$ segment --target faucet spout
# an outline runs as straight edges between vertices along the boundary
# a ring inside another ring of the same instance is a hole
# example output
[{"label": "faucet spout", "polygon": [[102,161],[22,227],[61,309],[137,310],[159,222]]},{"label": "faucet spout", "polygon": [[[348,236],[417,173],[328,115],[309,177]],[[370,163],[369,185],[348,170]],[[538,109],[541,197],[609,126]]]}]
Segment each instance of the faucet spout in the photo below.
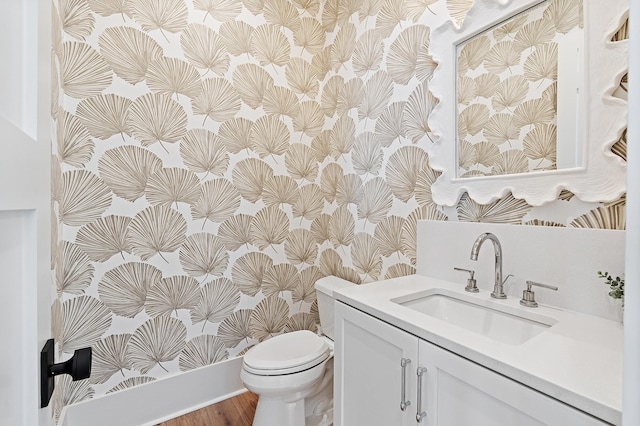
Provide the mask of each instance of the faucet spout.
[{"label": "faucet spout", "polygon": [[487,240],[491,240],[494,248],[495,268],[495,278],[494,289],[490,296],[497,299],[507,299],[503,289],[502,268],[502,247],[497,237],[491,233],[482,233],[475,241],[472,247],[470,259],[477,262],[479,251],[483,243]]}]

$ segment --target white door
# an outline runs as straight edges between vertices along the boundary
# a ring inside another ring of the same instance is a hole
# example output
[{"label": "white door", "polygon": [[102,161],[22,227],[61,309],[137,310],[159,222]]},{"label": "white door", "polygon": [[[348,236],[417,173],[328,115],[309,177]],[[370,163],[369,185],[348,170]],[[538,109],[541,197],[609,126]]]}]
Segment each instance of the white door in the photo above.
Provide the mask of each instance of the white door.
[{"label": "white door", "polygon": [[50,8],[48,0],[0,0],[0,349],[0,425],[52,425],[50,408],[40,409],[39,373],[40,350],[50,334],[51,277],[50,268],[50,122],[49,92],[50,66]]},{"label": "white door", "polygon": [[339,426],[398,426],[415,425],[416,401],[416,370],[418,363],[418,338],[368,315],[341,303],[336,303],[334,378],[334,425]]},{"label": "white door", "polygon": [[606,423],[566,404],[428,342],[420,341],[419,352],[420,366],[427,368],[423,376],[422,408],[425,414],[422,424],[426,426],[513,426],[562,426],[569,425],[592,426],[604,426]]}]

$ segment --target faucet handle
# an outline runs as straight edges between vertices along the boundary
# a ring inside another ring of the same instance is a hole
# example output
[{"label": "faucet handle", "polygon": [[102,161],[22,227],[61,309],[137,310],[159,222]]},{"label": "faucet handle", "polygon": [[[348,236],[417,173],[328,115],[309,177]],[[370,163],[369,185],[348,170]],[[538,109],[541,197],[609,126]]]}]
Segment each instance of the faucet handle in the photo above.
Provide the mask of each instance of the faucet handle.
[{"label": "faucet handle", "polygon": [[507,283],[506,282],[510,279],[509,278],[515,277],[515,275],[513,274],[509,274],[503,279],[502,283],[503,285]]},{"label": "faucet handle", "polygon": [[538,303],[535,300],[535,293],[532,289],[532,286],[536,286],[556,291],[559,290],[557,286],[550,285],[542,283],[526,280],[526,288],[523,292],[523,296],[520,302],[521,305],[529,307],[537,307]]},{"label": "faucet handle", "polygon": [[465,291],[475,293],[479,292],[479,288],[478,290],[476,280],[474,277],[475,272],[476,271],[467,269],[456,267],[452,268],[457,271],[465,272],[469,273],[469,277],[467,280],[467,284],[465,288]]}]

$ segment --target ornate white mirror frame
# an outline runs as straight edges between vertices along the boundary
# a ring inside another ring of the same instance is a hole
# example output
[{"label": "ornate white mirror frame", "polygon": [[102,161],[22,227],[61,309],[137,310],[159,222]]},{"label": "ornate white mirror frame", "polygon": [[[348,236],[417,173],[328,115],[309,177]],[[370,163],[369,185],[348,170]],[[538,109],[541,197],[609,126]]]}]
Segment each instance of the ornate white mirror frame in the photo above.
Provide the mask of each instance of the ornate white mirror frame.
[{"label": "ornate white mirror frame", "polygon": [[429,153],[431,168],[443,172],[432,186],[433,200],[439,205],[454,206],[465,192],[478,203],[485,204],[512,193],[515,198],[523,199],[532,206],[537,206],[557,199],[558,194],[564,189],[572,192],[580,199],[587,202],[604,202],[616,200],[625,193],[626,163],[611,151],[612,145],[618,141],[627,124],[627,102],[613,95],[627,69],[628,41],[612,42],[611,38],[622,25],[628,14],[628,0],[603,1],[584,0],[585,69],[584,132],[582,163],[579,167],[547,171],[536,171],[518,174],[459,178],[457,174],[457,97],[456,92],[457,70],[457,46],[471,37],[541,2],[541,0],[476,0],[460,29],[448,21],[433,31],[429,50],[438,65],[430,85],[432,93],[439,101],[428,121],[436,140]]}]

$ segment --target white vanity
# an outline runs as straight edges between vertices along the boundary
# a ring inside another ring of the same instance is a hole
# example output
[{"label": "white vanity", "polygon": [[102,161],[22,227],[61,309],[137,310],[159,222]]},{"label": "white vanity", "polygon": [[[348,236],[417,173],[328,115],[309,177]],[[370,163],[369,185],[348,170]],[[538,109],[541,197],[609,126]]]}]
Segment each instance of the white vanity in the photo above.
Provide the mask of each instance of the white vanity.
[{"label": "white vanity", "polygon": [[[613,272],[624,271],[624,231],[430,221],[418,221],[417,274],[338,290],[336,294],[334,416],[336,426],[398,426],[402,425],[495,426],[555,425],[568,426],[621,424],[623,339],[623,326],[620,320],[620,303],[606,295],[609,289],[597,276],[597,270]],[[494,290],[495,254],[490,244],[483,244],[475,261],[469,258],[478,235],[491,232],[501,243],[503,276],[513,275],[503,284],[507,299],[494,299],[489,294]],[[538,307],[527,307],[520,304],[527,281],[536,281],[557,286],[558,291],[534,287]],[[479,292],[466,292],[468,273],[456,271],[454,267],[474,270]]]},{"label": "white vanity", "polygon": [[[464,292],[464,279],[457,283],[415,275],[339,290],[336,298],[335,421],[336,426],[367,425],[492,426],[503,425],[588,425],[619,424],[621,418],[622,324],[598,317],[542,306],[533,309],[521,307],[517,297],[493,301],[487,289],[474,294]],[[459,317],[469,321],[468,327],[458,321]],[[462,311],[456,309],[456,304],[463,304]]]}]

